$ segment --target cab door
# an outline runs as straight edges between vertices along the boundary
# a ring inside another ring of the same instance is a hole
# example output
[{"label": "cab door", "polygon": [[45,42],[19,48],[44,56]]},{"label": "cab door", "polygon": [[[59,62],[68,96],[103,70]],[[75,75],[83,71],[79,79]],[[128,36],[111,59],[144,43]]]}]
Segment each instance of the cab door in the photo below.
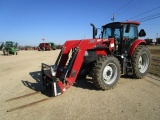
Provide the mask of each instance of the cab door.
[{"label": "cab door", "polygon": [[[128,54],[130,48],[133,42],[137,39],[138,39],[138,30],[137,25],[132,25],[131,23],[128,29],[127,26],[129,24],[125,25],[124,24],[123,32],[122,47],[122,54]],[[126,30],[127,29],[129,30]]]}]

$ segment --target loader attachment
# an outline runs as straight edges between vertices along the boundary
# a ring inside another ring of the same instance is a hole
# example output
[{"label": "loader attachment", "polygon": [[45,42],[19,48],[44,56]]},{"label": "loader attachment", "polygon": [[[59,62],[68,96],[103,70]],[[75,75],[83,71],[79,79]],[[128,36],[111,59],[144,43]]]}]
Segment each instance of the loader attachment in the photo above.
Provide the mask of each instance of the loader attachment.
[{"label": "loader attachment", "polygon": [[42,70],[41,68],[42,76],[42,82],[45,87],[46,85],[46,89],[50,89],[51,87],[52,91],[52,94],[54,97],[59,95],[63,93],[64,89],[63,90],[62,84],[59,80],[58,82],[55,75],[55,66],[50,66],[46,64],[42,63]]},{"label": "loader attachment", "polygon": [[[105,39],[106,40],[98,39],[87,39],[85,40],[74,40],[66,41],[62,48],[56,61],[54,65],[50,66],[43,63],[42,64],[42,69],[41,67],[42,75],[43,85],[45,85],[47,90],[48,89],[51,88],[52,90],[53,96],[57,96],[64,93],[64,91],[74,84],[77,78],[79,72],[84,61],[84,57],[87,50],[98,49],[105,49],[103,48],[99,48],[98,44],[102,44],[106,42],[114,42],[111,40],[112,41]],[[106,49],[110,49],[108,47],[104,46]],[[104,51],[102,52],[105,56],[106,55]]]}]

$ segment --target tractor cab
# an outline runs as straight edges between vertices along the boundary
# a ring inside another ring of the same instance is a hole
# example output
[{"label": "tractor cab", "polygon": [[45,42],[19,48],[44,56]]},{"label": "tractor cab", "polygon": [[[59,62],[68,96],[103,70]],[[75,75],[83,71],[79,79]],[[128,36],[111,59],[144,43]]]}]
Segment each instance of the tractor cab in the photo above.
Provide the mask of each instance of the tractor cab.
[{"label": "tractor cab", "polygon": [[6,45],[4,46],[9,48],[10,47],[14,47],[15,43],[11,41],[8,41],[4,44]]},{"label": "tractor cab", "polygon": [[115,42],[115,53],[118,54],[128,54],[130,48],[133,42],[139,38],[137,37],[141,37],[146,35],[144,30],[141,30],[139,34],[138,33],[138,25],[141,23],[132,21],[128,21],[126,22],[115,22],[107,24],[103,26],[102,27],[103,31],[102,29],[102,39],[107,38],[114,38]]}]

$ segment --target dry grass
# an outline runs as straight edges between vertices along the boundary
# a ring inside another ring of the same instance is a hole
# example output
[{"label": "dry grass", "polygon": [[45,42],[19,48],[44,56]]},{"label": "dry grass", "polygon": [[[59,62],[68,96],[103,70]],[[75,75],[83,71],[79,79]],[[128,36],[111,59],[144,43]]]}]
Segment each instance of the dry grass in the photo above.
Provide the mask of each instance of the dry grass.
[{"label": "dry grass", "polygon": [[153,46],[149,46],[151,52],[152,58],[151,66],[150,73],[155,75],[160,76],[160,46],[152,45]]}]

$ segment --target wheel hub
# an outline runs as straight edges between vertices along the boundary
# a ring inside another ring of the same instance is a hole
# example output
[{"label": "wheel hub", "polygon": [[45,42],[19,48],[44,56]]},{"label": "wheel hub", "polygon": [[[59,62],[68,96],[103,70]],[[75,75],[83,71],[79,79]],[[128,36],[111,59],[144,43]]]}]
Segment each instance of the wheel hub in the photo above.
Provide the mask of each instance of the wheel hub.
[{"label": "wheel hub", "polygon": [[139,58],[138,65],[139,71],[142,73],[146,72],[147,69],[149,64],[149,59],[146,53],[142,53],[142,54]]},{"label": "wheel hub", "polygon": [[115,80],[117,75],[117,69],[115,65],[114,64],[110,64],[106,66],[103,71],[103,78],[104,82],[108,84],[112,84]]},{"label": "wheel hub", "polygon": [[111,70],[107,71],[106,75],[109,76],[111,75],[111,71],[109,71]]},{"label": "wheel hub", "polygon": [[113,71],[111,67],[110,66],[106,66],[104,70],[105,75],[104,73],[104,79],[106,80],[110,79],[112,75],[112,71]]}]

